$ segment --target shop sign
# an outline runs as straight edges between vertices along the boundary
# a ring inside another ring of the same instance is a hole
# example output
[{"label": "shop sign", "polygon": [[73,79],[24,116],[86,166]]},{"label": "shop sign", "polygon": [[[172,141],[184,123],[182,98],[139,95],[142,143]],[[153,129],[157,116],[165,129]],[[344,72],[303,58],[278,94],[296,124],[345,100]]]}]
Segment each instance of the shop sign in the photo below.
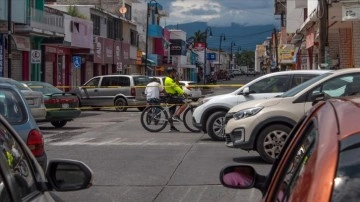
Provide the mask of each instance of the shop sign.
[{"label": "shop sign", "polygon": [[346,4],[342,6],[342,20],[345,21],[359,21],[360,19],[360,4],[358,3],[356,4]]},{"label": "shop sign", "polygon": [[295,55],[295,48],[293,44],[282,44],[284,45],[280,45],[278,53],[279,55],[279,59],[280,63],[284,64],[295,63],[296,60]]}]

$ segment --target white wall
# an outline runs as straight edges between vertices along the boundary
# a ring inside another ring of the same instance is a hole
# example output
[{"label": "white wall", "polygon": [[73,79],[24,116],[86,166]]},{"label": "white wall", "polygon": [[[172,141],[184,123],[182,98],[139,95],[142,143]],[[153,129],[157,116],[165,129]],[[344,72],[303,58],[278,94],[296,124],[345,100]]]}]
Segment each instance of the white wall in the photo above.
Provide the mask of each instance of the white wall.
[{"label": "white wall", "polygon": [[318,4],[318,0],[308,0],[308,8],[307,6],[308,10],[308,15],[309,15],[317,8]]},{"label": "white wall", "polygon": [[286,4],[287,5],[286,20],[286,29],[287,33],[295,33],[298,28],[301,27],[301,26],[304,21],[304,17],[303,8],[295,8],[295,1],[288,0]]}]

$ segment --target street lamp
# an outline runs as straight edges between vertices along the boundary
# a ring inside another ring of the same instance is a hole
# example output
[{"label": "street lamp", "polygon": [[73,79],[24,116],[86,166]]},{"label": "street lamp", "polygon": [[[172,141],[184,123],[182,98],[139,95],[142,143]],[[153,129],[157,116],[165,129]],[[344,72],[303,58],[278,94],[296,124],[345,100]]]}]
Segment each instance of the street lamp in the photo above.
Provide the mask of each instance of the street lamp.
[{"label": "street lamp", "polygon": [[206,57],[207,41],[207,34],[209,31],[209,36],[212,36],[212,31],[211,27],[208,26],[205,31],[204,33],[205,35],[205,39],[204,54],[204,61],[203,76],[203,82],[204,86],[206,83],[205,79],[206,71],[206,63],[207,59]]},{"label": "street lamp", "polygon": [[230,54],[229,67],[228,66],[230,72],[231,67],[231,63],[233,63],[233,54],[232,50],[235,45],[236,47],[235,42],[236,41],[232,41],[231,43],[230,50]]},{"label": "street lamp", "polygon": [[241,57],[241,46],[238,46],[238,51],[237,49],[238,54],[237,56],[238,60],[237,63],[240,67]]},{"label": "street lamp", "polygon": [[219,53],[218,59],[219,57],[218,61],[219,67],[220,69],[220,57],[221,47],[222,41],[225,41],[226,40],[225,35],[223,32],[220,36],[220,42],[219,49],[218,53],[219,51],[218,55]]},{"label": "street lamp", "polygon": [[[156,0],[150,0],[150,1],[147,5],[147,13],[146,17],[147,15],[146,24],[146,45],[145,50],[146,48],[145,53],[145,72],[147,71],[148,63],[148,34],[149,22],[150,12],[149,14],[150,6],[152,9],[153,5],[155,5],[155,12],[157,12],[157,4]],[[154,71],[153,69],[153,75],[154,73],[155,69]],[[155,4],[151,4],[154,2]]]}]

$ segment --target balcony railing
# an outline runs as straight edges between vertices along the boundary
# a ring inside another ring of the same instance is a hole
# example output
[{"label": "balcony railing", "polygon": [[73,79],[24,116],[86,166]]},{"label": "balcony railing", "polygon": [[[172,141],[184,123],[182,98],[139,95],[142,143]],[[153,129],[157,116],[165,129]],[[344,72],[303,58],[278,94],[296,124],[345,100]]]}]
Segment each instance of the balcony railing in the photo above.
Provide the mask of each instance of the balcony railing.
[{"label": "balcony railing", "polygon": [[40,10],[32,8],[30,10],[30,16],[29,23],[32,28],[36,28],[44,31],[48,31],[61,34],[64,34],[64,16],[62,15],[55,14]]}]

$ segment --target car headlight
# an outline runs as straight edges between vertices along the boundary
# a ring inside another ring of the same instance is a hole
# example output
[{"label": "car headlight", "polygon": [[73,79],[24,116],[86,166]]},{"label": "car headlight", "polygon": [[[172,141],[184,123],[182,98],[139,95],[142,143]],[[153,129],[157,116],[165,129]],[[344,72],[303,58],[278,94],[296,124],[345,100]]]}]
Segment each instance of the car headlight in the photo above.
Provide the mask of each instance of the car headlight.
[{"label": "car headlight", "polygon": [[233,117],[236,121],[237,120],[253,116],[255,115],[263,109],[263,107],[254,107],[252,108],[248,108],[243,110],[237,111],[239,112],[234,113]]}]

